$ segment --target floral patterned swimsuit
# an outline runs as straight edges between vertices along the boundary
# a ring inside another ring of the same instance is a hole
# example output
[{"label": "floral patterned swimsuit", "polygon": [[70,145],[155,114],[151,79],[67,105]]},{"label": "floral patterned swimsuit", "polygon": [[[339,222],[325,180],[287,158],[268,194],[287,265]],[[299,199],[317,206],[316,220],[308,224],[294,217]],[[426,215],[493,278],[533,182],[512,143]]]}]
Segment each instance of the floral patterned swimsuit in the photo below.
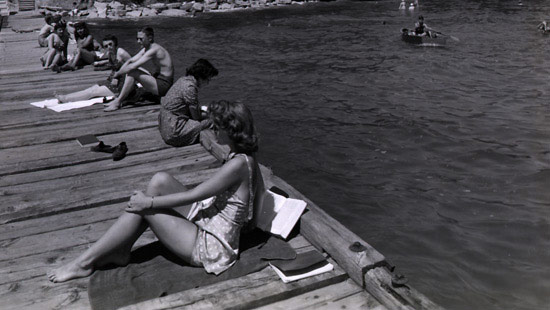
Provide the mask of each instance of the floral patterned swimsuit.
[{"label": "floral patterned swimsuit", "polygon": [[217,275],[226,270],[234,264],[238,256],[240,231],[243,225],[252,218],[252,214],[254,197],[253,182],[253,170],[246,154],[238,154],[231,157],[242,156],[246,159],[249,175],[249,202],[243,202],[236,194],[240,184],[238,184],[228,189],[220,195],[197,202],[193,204],[189,213],[188,218],[198,226],[198,233],[196,242],[193,250],[191,259],[193,264],[204,267],[206,271]]}]

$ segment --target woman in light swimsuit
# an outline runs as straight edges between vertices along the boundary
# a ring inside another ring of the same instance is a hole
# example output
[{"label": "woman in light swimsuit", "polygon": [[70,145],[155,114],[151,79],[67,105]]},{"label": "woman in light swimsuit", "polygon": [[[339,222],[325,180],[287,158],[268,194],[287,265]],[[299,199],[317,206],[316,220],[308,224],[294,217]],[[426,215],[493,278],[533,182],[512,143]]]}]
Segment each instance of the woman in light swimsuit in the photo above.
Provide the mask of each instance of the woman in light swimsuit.
[{"label": "woman in light swimsuit", "polygon": [[166,173],[161,172],[154,175],[145,192],[137,191],[132,195],[124,212],[109,230],[94,244],[74,260],[48,273],[49,280],[53,282],[63,282],[71,279],[89,276],[96,267],[109,263],[125,265],[129,262],[131,248],[140,235],[149,227],[165,247],[193,266],[201,266],[209,273],[219,274],[234,264],[238,255],[240,230],[243,226],[252,219],[254,206],[259,205],[265,189],[261,173],[254,155],[258,148],[258,144],[251,113],[244,104],[220,101],[211,103],[208,109],[219,143],[228,145],[233,153],[232,158],[223,165],[210,179],[189,190],[173,177]]}]

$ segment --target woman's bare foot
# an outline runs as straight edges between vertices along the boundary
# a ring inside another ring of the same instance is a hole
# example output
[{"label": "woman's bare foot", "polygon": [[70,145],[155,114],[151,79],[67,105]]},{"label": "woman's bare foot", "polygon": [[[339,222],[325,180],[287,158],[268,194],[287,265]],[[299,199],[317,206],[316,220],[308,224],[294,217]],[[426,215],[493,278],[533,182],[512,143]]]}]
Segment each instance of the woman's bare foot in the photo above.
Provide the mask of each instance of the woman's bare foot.
[{"label": "woman's bare foot", "polygon": [[118,101],[116,99],[111,102],[107,104],[104,105],[104,112],[109,112],[114,111],[120,109],[120,105]]},{"label": "woman's bare foot", "polygon": [[67,97],[56,93],[54,93],[55,98],[57,99],[59,103],[63,103],[67,102],[66,98]]},{"label": "woman's bare foot", "polygon": [[67,264],[60,267],[56,269],[49,271],[47,275],[50,281],[56,283],[64,282],[72,279],[86,277],[90,275],[93,271],[93,268],[91,267],[86,268],[81,266],[77,261],[72,261]]}]

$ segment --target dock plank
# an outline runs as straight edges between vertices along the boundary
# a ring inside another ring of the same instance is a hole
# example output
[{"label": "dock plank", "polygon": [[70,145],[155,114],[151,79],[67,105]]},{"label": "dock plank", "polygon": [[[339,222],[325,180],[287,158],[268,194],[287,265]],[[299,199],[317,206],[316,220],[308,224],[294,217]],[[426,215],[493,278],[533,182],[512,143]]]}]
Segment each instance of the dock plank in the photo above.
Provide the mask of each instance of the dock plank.
[{"label": "dock plank", "polygon": [[255,308],[255,310],[295,310],[318,309],[347,309],[349,305],[354,305],[352,309],[377,310],[387,310],[378,301],[364,291],[363,289],[350,279],[348,280],[318,289],[284,300],[266,305],[261,307]]},{"label": "dock plank", "polygon": [[[105,161],[112,160],[112,154],[106,153],[91,152],[88,147],[84,148],[80,147],[75,140],[66,140],[61,142],[31,145],[6,149],[2,150],[0,154],[1,159],[0,164],[0,186],[21,184],[25,181],[24,177],[18,175],[41,170],[48,170],[70,166],[75,166],[96,161]],[[98,135],[97,138],[108,145],[115,146],[125,140],[129,149],[127,155],[131,159],[134,155],[172,149],[159,139],[158,128],[147,128],[142,130],[104,135]],[[55,178],[55,174],[49,173],[51,178]],[[195,148],[191,148],[186,151],[191,152]],[[176,150],[174,156],[180,156]],[[37,181],[42,179],[28,179],[33,181]],[[56,171],[63,172],[63,170],[57,170]]]},{"label": "dock plank", "polygon": [[[0,148],[8,148],[55,142],[67,140],[73,140],[77,137],[88,134],[102,135],[118,133],[141,129],[146,129],[158,126],[158,120],[149,113],[144,111],[141,113],[128,114],[120,113],[104,117],[85,119],[78,122],[70,123],[60,123],[45,127],[28,127],[8,129],[3,129],[0,133]],[[96,108],[102,109],[102,107],[96,106]]]}]

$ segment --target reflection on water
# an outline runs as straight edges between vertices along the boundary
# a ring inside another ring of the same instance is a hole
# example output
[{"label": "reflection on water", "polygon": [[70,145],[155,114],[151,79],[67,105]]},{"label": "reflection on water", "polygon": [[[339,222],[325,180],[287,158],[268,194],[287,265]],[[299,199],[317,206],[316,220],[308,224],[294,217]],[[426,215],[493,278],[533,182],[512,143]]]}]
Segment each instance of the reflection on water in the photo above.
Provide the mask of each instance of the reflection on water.
[{"label": "reflection on water", "polygon": [[[412,285],[448,309],[546,309],[550,303],[550,229],[549,158],[549,76],[548,45],[550,38],[537,32],[536,25],[550,14],[550,3],[542,0],[525,2],[521,7],[514,1],[421,1],[420,10],[399,12],[399,1],[321,3],[266,10],[204,15],[194,19],[157,19],[134,22],[98,23],[93,30],[100,36],[114,30],[124,47],[136,53],[135,30],[147,23],[155,28],[157,42],[168,48],[176,62],[176,75],[184,75],[184,68],[200,57],[209,58],[218,68],[221,74],[201,91],[201,100],[206,102],[217,99],[242,100],[252,107],[261,135],[261,161],[378,249],[410,279]],[[449,40],[446,48],[423,48],[400,42],[399,29],[412,26],[419,13],[425,16],[427,25],[460,39],[459,43]]]}]

